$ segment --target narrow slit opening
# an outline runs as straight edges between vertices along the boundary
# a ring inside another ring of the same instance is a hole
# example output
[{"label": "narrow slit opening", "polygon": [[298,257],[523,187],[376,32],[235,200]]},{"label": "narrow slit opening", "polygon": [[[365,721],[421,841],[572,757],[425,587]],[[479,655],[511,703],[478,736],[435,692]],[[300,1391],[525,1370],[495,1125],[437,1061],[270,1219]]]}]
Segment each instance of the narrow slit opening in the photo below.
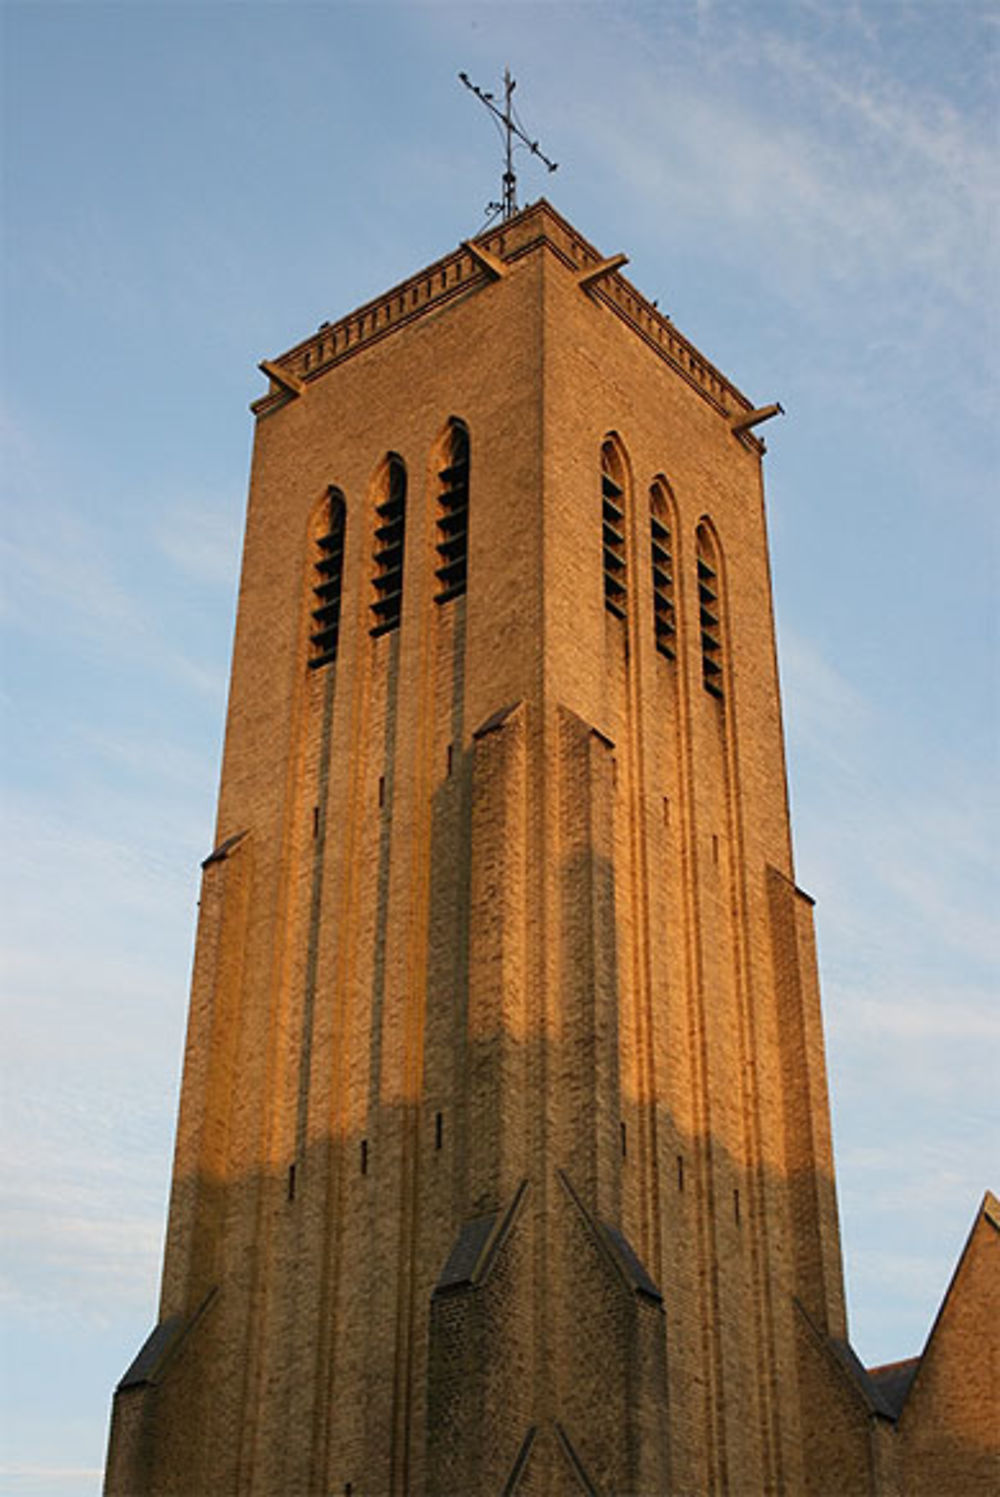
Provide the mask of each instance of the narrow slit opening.
[{"label": "narrow slit opening", "polygon": [[467,584],[469,507],[469,436],[465,425],[455,417],[450,422],[443,454],[444,464],[438,474],[439,484],[436,549],[437,553],[435,574],[438,584],[434,602],[442,605],[465,593]]}]

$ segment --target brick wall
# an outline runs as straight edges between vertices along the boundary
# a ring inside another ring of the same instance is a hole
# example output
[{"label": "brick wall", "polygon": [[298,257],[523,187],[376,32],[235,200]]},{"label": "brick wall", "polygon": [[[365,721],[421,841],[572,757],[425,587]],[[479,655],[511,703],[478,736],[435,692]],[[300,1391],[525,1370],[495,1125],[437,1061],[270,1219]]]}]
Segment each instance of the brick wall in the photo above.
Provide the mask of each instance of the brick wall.
[{"label": "brick wall", "polygon": [[[375,1493],[799,1491],[825,1420],[823,1377],[804,1361],[793,1300],[804,1299],[822,1337],[844,1335],[842,1289],[810,909],[794,889],[758,444],[729,425],[750,404],[620,274],[580,285],[600,255],[543,203],[481,240],[488,260],[467,247],[276,361],[258,416],[216,842],[241,839],[206,869],[162,1308],[190,1327],[140,1396],[119,1394],[115,1492]],[[470,431],[468,594],[436,604],[438,476],[450,417]],[[408,495],[400,628],[371,637],[376,514],[389,452],[406,463]],[[317,537],[331,484],[347,503],[338,660],[308,669]],[[621,465],[628,603],[621,620],[603,606],[600,448],[612,433]],[[649,513],[656,478],[670,535],[677,628],[673,659],[656,649]],[[714,555],[722,698],[704,689],[697,527]],[[845,1449],[867,1439],[865,1419],[847,1403]]]}]

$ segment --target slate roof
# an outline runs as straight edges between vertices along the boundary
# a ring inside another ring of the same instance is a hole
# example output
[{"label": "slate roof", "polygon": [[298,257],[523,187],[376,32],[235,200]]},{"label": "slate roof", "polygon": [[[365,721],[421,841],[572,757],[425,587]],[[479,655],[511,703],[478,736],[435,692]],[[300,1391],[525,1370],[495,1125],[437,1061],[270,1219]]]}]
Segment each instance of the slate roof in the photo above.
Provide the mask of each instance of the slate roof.
[{"label": "slate roof", "polygon": [[882,1401],[890,1409],[893,1419],[898,1419],[920,1363],[920,1357],[914,1357],[867,1370],[868,1379],[874,1384]]}]

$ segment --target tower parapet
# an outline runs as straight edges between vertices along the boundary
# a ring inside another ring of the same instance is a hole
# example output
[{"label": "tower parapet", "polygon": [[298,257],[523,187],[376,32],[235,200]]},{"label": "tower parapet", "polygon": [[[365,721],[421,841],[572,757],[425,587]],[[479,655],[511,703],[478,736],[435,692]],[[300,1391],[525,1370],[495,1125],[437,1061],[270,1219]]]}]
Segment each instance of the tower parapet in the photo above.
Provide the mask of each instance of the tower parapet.
[{"label": "tower parapet", "polygon": [[[721,414],[731,416],[752,411],[752,404],[682,333],[617,270],[589,282],[586,278],[608,261],[545,200],[541,198],[513,219],[466,243],[420,272],[336,322],[325,325],[271,362],[275,368],[307,384],[355,353],[496,278],[505,266],[541,248],[582,279],[586,289],[611,309],[666,362],[705,396]],[[289,393],[274,381],[271,391],[253,403],[254,413],[262,416],[282,403]]]}]

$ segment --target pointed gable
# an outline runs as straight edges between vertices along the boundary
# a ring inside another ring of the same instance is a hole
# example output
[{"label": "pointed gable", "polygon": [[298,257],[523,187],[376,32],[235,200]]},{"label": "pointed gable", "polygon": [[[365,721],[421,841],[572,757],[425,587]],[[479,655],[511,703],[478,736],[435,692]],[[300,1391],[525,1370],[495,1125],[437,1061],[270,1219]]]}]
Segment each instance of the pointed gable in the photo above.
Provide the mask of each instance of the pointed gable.
[{"label": "pointed gable", "polygon": [[[986,1193],[923,1351],[903,1393],[898,1426],[902,1458],[903,1490],[913,1497],[959,1494],[963,1497],[994,1497],[1000,1489],[1000,1201],[990,1192]],[[890,1375],[893,1368],[876,1369],[872,1376]]]}]

